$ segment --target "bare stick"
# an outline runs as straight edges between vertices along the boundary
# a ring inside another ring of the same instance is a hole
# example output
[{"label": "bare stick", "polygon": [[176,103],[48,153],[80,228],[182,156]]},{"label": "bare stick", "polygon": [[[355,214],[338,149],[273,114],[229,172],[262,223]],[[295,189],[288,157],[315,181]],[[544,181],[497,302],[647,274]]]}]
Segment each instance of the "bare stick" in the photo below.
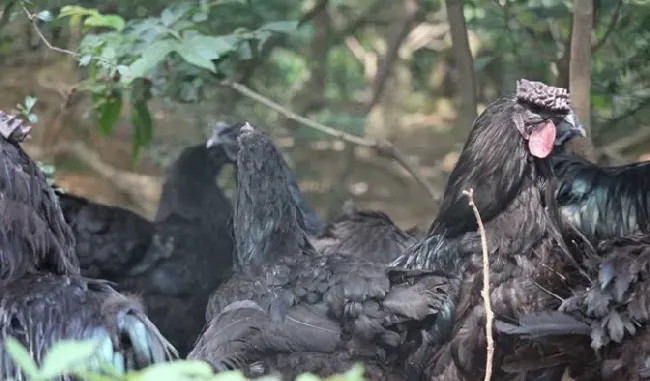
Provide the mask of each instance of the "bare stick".
[{"label": "bare stick", "polygon": [[467,196],[469,200],[469,205],[472,209],[478,225],[481,241],[483,260],[483,286],[482,295],[484,299],[486,314],[486,334],[487,348],[486,365],[484,381],[490,381],[492,373],[494,350],[494,340],[492,335],[494,314],[491,306],[489,282],[489,263],[487,241],[485,232],[482,220],[478,210],[474,203],[473,192],[473,187],[468,190],[463,190],[463,194]]}]

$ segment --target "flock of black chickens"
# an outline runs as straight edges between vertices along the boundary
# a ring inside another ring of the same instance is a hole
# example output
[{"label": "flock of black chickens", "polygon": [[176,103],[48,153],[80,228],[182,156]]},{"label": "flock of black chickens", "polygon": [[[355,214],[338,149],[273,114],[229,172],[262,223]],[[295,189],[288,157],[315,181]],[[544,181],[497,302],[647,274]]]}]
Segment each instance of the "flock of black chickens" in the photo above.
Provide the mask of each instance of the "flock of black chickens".
[{"label": "flock of black chickens", "polygon": [[[207,142],[184,149],[167,175],[154,221],[117,207],[101,205],[51,186],[37,165],[18,145],[29,135],[30,127],[17,116],[0,114],[0,379],[26,380],[3,346],[9,336],[21,342],[38,363],[53,344],[64,339],[96,339],[98,345],[91,367],[106,362],[126,371],[180,358],[206,360],[216,371],[237,370],[252,378],[276,373],[289,380],[306,371],[323,377],[345,371],[358,362],[363,363],[367,380],[483,380],[486,369],[486,344],[482,249],[477,223],[464,191],[471,189],[484,224],[489,254],[491,304],[495,316],[493,380],[650,380],[650,187],[648,164],[603,168],[564,151],[565,142],[585,132],[571,107],[567,90],[521,79],[514,96],[503,97],[490,104],[476,120],[446,187],[439,213],[424,236],[402,230],[383,212],[346,207],[340,218],[326,224],[311,210],[281,154],[265,134],[246,123],[218,125]],[[216,184],[215,178],[227,164],[235,164],[237,191],[233,207]]]}]

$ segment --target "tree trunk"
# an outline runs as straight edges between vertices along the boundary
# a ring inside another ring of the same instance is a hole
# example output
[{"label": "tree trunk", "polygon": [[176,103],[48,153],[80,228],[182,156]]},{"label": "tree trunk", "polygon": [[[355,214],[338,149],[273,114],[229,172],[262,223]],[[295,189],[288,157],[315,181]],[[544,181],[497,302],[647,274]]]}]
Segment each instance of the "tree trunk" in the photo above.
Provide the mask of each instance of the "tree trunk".
[{"label": "tree trunk", "polygon": [[474,120],[477,116],[477,105],[475,79],[473,64],[473,59],[469,44],[468,35],[463,10],[463,0],[446,0],[445,2],[452,43],[452,51],[458,76],[457,94],[459,99],[458,103],[457,112],[459,113],[458,120],[464,127],[469,129],[472,125]]},{"label": "tree trunk", "polygon": [[591,135],[591,126],[590,89],[591,83],[590,79],[591,69],[591,39],[593,15],[593,0],[574,0],[573,20],[571,44],[571,52],[569,68],[569,89],[573,106],[584,127],[588,134],[588,138],[577,137],[569,143],[571,149],[588,160],[595,161],[595,157],[593,148],[590,137]]}]

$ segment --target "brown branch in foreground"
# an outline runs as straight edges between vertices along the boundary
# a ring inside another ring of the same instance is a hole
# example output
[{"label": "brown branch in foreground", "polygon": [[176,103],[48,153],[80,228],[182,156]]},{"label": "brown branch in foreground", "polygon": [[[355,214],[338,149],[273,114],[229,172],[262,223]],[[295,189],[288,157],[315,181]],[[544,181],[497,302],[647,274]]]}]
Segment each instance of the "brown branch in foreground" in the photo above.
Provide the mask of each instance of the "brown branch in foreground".
[{"label": "brown branch in foreground", "polygon": [[483,286],[482,295],[484,299],[486,315],[486,334],[487,348],[486,365],[484,381],[490,381],[493,369],[494,345],[494,340],[492,335],[494,315],[491,305],[489,282],[489,261],[486,235],[480,214],[474,202],[473,193],[473,187],[468,190],[463,190],[463,194],[467,196],[469,200],[469,205],[472,209],[478,225],[481,241],[483,260]]},{"label": "brown branch in foreground", "polygon": [[274,102],[268,98],[260,94],[241,84],[230,81],[223,81],[222,84],[239,92],[243,95],[277,112],[285,117],[330,136],[358,146],[374,149],[376,153],[380,156],[392,159],[398,162],[419,184],[425,188],[434,199],[438,196],[435,189],[424,177],[414,164],[410,163],[399,149],[387,140],[371,140],[344,132],[299,115],[292,111]]}]

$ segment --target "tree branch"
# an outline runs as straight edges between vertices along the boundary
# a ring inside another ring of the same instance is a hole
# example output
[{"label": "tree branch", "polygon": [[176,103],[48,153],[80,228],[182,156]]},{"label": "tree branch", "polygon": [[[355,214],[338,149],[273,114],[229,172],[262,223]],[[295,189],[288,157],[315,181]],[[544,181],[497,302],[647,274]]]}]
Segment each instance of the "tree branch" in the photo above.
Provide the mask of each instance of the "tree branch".
[{"label": "tree branch", "polygon": [[483,270],[483,284],[482,295],[484,300],[486,317],[486,332],[487,350],[485,374],[484,381],[490,381],[492,376],[494,351],[494,341],[492,332],[493,326],[494,314],[491,305],[489,280],[490,280],[488,251],[486,235],[482,220],[478,209],[474,203],[473,192],[473,187],[468,190],[464,190],[463,194],[467,196],[469,200],[469,205],[472,209],[478,225],[479,232],[481,239],[482,252]]},{"label": "tree branch", "polygon": [[137,205],[149,216],[153,215],[157,206],[151,201],[157,199],[161,184],[160,179],[154,176],[149,176],[137,174],[117,169],[103,161],[99,155],[83,143],[79,141],[73,141],[56,145],[45,149],[29,145],[24,146],[30,156],[38,160],[43,160],[57,155],[66,154],[70,155],[82,162],[102,177],[108,180],[112,183],[124,194],[128,197],[133,204]]},{"label": "tree branch", "polygon": [[[226,79],[222,84],[257,102],[262,104],[279,113],[287,118],[331,136],[352,144],[373,149],[380,156],[392,159],[396,161],[421,185],[428,191],[432,198],[436,199],[437,193],[434,187],[425,179],[420,170],[407,160],[400,150],[388,141],[371,140],[349,134],[301,116],[241,84]],[[81,145],[73,145],[66,149],[84,159],[94,169],[104,177],[112,179],[118,182],[120,177],[114,169],[110,171],[110,166],[102,165],[101,159],[94,153]],[[23,4],[23,8],[40,37],[49,49],[78,58],[78,54],[72,51],[55,47],[47,40],[33,20],[35,16]],[[120,182],[117,186],[128,194],[132,195],[131,188]]]},{"label": "tree branch", "polygon": [[305,24],[310,21],[319,14],[319,13],[324,11],[327,7],[329,0],[319,0],[316,4],[299,19],[298,27],[299,27]]},{"label": "tree branch", "polygon": [[603,36],[592,44],[592,55],[602,47],[616,27],[620,18],[623,2],[622,0],[619,0],[617,6],[617,7]]},{"label": "tree branch", "polygon": [[416,166],[408,161],[400,150],[387,140],[380,141],[367,139],[341,131],[304,117],[276,103],[262,95],[238,83],[230,81],[224,81],[222,84],[239,92],[243,95],[277,112],[287,118],[330,136],[358,146],[371,148],[380,156],[392,159],[396,161],[422,186],[428,191],[432,198],[436,198],[437,194],[435,189],[424,177]]},{"label": "tree branch", "polygon": [[420,3],[416,0],[407,0],[405,5],[407,14],[399,31],[392,40],[388,42],[387,50],[385,56],[380,60],[378,70],[372,88],[372,96],[366,107],[366,113],[369,113],[380,100],[389,77],[395,62],[399,57],[399,50],[401,45],[409,35],[415,23]]}]

